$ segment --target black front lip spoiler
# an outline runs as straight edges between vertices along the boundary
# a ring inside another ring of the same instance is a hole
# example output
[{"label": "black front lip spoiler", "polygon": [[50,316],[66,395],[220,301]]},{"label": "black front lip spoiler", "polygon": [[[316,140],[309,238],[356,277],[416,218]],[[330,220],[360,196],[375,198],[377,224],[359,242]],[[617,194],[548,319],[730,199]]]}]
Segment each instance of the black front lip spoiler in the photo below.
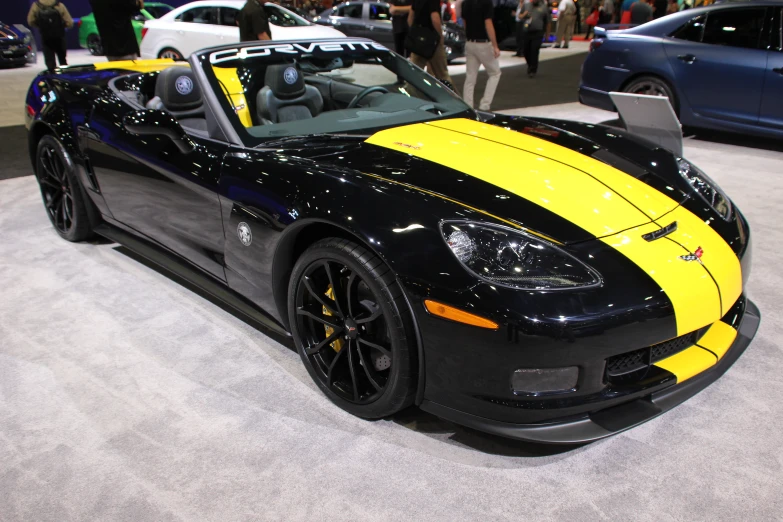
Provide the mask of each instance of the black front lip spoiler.
[{"label": "black front lip spoiler", "polygon": [[722,376],[744,352],[756,334],[760,321],[760,312],[752,301],[747,300],[744,314],[735,341],[727,353],[715,366],[680,385],[676,385],[651,395],[596,412],[581,418],[564,422],[541,424],[516,424],[497,421],[469,414],[426,400],[419,406],[424,410],[437,416],[465,426],[489,433],[524,441],[558,444],[579,444],[593,441],[610,436],[634,427],[660,415],[687,400],[701,391]]}]

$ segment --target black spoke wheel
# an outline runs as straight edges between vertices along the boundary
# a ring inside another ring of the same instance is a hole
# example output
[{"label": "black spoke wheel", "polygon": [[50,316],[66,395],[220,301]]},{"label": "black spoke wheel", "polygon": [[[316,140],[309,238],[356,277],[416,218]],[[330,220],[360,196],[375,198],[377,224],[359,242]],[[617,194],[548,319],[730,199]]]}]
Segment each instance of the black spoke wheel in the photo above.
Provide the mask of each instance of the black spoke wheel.
[{"label": "black spoke wheel", "polygon": [[326,395],[345,410],[362,417],[373,418],[387,416],[410,405],[415,394],[416,352],[409,311],[398,282],[389,268],[376,256],[366,249],[347,240],[332,238],[316,242],[297,260],[289,286],[289,319],[298,351],[311,376]]},{"label": "black spoke wheel", "polygon": [[641,76],[633,80],[624,87],[623,91],[628,93],[648,95],[665,97],[669,99],[670,103],[676,114],[678,114],[678,107],[676,98],[672,89],[666,81],[658,77],[652,76]]},{"label": "black spoke wheel", "polygon": [[80,241],[87,238],[91,235],[91,229],[80,187],[75,175],[72,162],[59,141],[52,136],[44,136],[39,143],[37,149],[36,175],[40,188],[45,209],[50,220],[55,229],[60,236],[70,241]]},{"label": "black spoke wheel", "polygon": [[103,56],[104,53],[101,40],[98,34],[93,33],[88,36],[86,41],[87,47],[92,55],[97,56]]}]

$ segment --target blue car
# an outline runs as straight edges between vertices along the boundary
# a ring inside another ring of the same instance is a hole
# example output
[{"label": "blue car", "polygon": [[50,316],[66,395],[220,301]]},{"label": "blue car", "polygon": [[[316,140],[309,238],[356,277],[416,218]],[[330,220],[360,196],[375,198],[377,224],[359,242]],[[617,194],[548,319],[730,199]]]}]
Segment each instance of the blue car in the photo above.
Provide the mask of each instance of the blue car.
[{"label": "blue car", "polygon": [[773,137],[783,137],[783,1],[727,3],[682,11],[630,29],[620,30],[596,29],[596,37],[591,43],[591,51],[583,64],[579,95],[580,103],[608,110],[615,110],[608,93],[614,91],[665,96],[669,98],[682,125]]},{"label": "blue car", "polygon": [[20,66],[25,65],[28,61],[29,55],[32,51],[32,39],[30,33],[26,34],[14,27],[0,22],[0,66],[10,65],[13,66]]}]

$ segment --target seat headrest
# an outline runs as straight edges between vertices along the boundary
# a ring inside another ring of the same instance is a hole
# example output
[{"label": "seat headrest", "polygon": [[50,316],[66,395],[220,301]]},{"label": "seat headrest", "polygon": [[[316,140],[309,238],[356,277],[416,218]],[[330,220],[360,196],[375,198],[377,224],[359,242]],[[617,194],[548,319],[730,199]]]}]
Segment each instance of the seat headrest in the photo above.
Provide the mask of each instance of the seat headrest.
[{"label": "seat headrest", "polygon": [[164,106],[170,111],[189,111],[200,107],[203,103],[202,93],[199,86],[195,81],[193,73],[189,67],[179,66],[175,66],[162,70],[159,74],[155,88],[155,95],[160,98]]},{"label": "seat headrest", "polygon": [[303,76],[297,64],[279,64],[268,66],[265,76],[265,85],[269,87],[275,96],[282,99],[300,97],[305,91],[305,84]]}]

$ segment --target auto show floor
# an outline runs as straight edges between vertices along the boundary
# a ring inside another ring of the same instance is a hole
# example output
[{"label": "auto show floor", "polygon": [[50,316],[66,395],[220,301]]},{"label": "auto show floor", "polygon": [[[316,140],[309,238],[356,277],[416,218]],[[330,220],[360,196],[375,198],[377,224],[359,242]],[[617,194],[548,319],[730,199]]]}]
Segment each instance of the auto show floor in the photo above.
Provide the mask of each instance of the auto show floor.
[{"label": "auto show floor", "polygon": [[[761,309],[762,321],[755,341],[727,374],[700,394],[661,417],[612,438],[576,448],[530,445],[462,428],[412,408],[391,419],[371,422],[352,417],[331,404],[313,384],[296,353],[158,272],[130,258],[114,244],[103,242],[72,244],[59,239],[47,220],[33,176],[22,176],[0,182],[0,520],[151,520],[624,520],[779,520],[783,511],[783,349],[783,274],[778,250],[783,241],[780,207],[783,200],[783,152],[768,144],[740,146],[723,142],[686,139],[686,156],[719,182],[749,219],[753,231],[754,267],[747,293]],[[615,115],[573,104],[508,111],[600,122]]]}]

